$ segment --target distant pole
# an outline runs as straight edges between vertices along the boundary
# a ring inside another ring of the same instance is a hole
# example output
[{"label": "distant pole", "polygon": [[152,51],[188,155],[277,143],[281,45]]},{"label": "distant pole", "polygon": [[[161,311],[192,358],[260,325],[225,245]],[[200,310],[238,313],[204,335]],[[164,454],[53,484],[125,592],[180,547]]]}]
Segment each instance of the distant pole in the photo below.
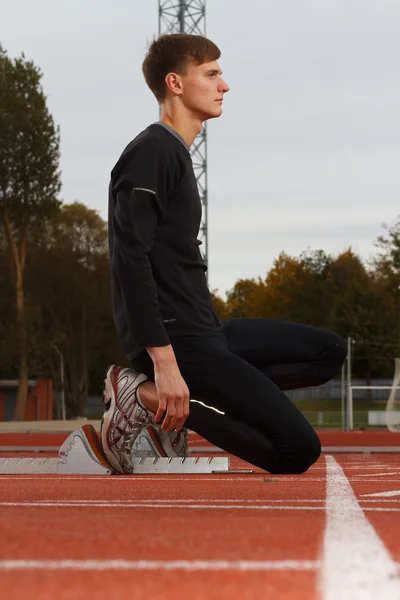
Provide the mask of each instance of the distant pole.
[{"label": "distant pole", "polygon": [[179,25],[180,33],[185,33],[185,2],[184,0],[180,0],[179,15]]},{"label": "distant pole", "polygon": [[351,385],[352,373],[351,374],[352,364],[352,359],[351,355],[352,347],[352,338],[348,336],[347,341],[348,356],[347,359],[347,430],[349,431],[353,430],[353,401]]},{"label": "distant pole", "polygon": [[397,292],[398,310],[398,331],[399,349],[399,357],[400,355],[400,286],[399,284],[397,288],[398,294]]},{"label": "distant pole", "polygon": [[346,427],[345,416],[345,402],[346,398],[345,377],[345,372],[346,366],[344,363],[341,370],[341,431],[345,431]]},{"label": "distant pole", "polygon": [[63,355],[60,351],[57,346],[53,344],[53,348],[56,350],[60,357],[60,382],[61,388],[60,392],[61,408],[61,416],[62,420],[66,420],[66,412],[65,397],[64,374],[64,362]]}]

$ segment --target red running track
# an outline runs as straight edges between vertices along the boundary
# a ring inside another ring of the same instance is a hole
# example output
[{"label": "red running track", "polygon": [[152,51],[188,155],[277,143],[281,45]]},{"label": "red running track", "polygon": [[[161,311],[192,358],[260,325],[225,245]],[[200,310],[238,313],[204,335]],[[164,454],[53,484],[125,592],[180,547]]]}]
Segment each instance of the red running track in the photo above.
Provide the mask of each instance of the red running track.
[{"label": "red running track", "polygon": [[[92,600],[126,598],[160,600],[219,600],[223,599],[324,600],[332,597],[341,600],[340,593],[332,595],[332,583],[321,583],[321,574],[326,564],[333,569],[326,556],[327,506],[327,461],[324,457],[305,474],[292,476],[272,476],[258,469],[252,475],[136,476],[101,477],[91,476],[0,476],[0,599],[59,600],[76,599],[88,597]],[[350,455],[335,457],[352,489],[361,512],[369,521],[395,563],[400,560],[400,457],[396,455]],[[232,457],[232,468],[249,468],[246,464]],[[342,541],[344,561],[348,549],[345,535]],[[385,600],[400,598],[400,580],[399,595],[386,596]],[[346,518],[352,519],[352,512],[348,511]],[[379,493],[386,496],[368,496]]]}]

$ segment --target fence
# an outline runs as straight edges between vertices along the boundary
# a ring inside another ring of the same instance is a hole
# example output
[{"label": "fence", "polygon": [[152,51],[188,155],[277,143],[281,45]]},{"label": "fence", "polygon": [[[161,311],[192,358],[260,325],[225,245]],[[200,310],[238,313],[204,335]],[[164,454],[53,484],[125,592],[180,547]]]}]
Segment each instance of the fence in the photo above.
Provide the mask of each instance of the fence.
[{"label": "fence", "polygon": [[[386,428],[386,417],[385,410],[394,379],[351,379],[352,394],[352,401],[350,406],[348,400],[348,387],[343,380],[334,379],[323,385],[318,387],[290,390],[285,392],[288,396],[297,406],[314,427],[339,428],[343,430],[362,429],[374,427]],[[388,389],[352,389],[358,386],[386,387]]]},{"label": "fence", "polygon": [[[285,391],[285,393],[292,401],[296,402],[304,400],[342,400],[342,380],[334,379],[323,385],[316,387]],[[387,390],[353,390],[353,400],[362,399],[377,402],[383,402],[387,401],[389,395]],[[393,383],[393,379],[352,379],[351,386],[391,386]]]}]

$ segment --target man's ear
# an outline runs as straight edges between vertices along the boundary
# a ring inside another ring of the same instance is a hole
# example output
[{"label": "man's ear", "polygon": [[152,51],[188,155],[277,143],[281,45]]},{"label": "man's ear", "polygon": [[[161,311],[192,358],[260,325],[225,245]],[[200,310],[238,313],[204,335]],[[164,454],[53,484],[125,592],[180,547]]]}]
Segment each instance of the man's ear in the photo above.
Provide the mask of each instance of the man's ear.
[{"label": "man's ear", "polygon": [[182,90],[182,87],[181,82],[179,76],[174,73],[168,73],[165,78],[165,82],[166,84],[168,89],[172,92],[176,94],[180,94]]}]

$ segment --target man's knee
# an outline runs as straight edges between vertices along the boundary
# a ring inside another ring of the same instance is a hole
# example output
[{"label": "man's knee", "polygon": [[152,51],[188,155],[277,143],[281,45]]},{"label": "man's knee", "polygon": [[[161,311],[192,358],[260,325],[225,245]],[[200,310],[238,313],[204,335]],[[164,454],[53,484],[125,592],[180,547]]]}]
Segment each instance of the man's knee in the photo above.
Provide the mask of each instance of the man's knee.
[{"label": "man's knee", "polygon": [[282,453],[279,461],[273,471],[269,469],[272,474],[300,474],[305,472],[320,458],[321,452],[321,444],[319,438],[313,429],[312,433],[292,445],[286,452]]},{"label": "man's knee", "polygon": [[319,368],[319,381],[314,383],[314,385],[322,385],[331,379],[339,373],[347,357],[347,345],[345,340],[340,336],[334,333],[329,332],[329,337],[327,341],[327,345],[324,353],[325,357]]},{"label": "man's knee", "polygon": [[340,336],[334,333],[334,338],[332,342],[332,360],[336,363],[338,370],[342,367],[346,359],[347,355],[347,342]]},{"label": "man's knee", "polygon": [[302,448],[299,448],[298,454],[295,456],[291,466],[293,470],[290,472],[298,474],[306,472],[313,464],[315,464],[320,457],[321,453],[321,443],[316,433],[314,431],[314,435],[306,442]]}]

